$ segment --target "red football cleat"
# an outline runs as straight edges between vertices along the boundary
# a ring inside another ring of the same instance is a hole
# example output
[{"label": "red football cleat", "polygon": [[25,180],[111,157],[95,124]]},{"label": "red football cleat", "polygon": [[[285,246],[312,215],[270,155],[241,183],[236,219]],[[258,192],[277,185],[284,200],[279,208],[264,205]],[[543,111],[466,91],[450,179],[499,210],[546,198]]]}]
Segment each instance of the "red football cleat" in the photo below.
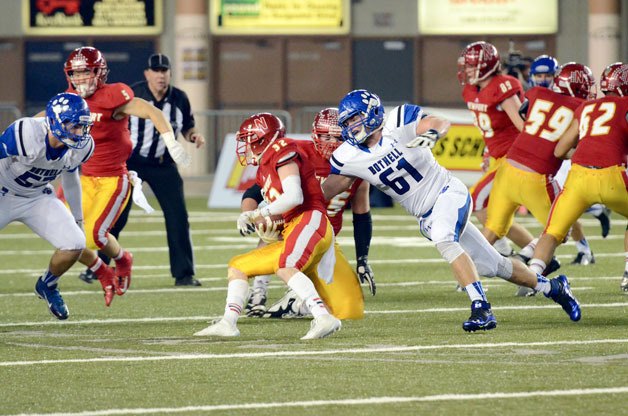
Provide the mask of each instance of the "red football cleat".
[{"label": "red football cleat", "polygon": [[112,268],[104,264],[101,265],[101,266],[95,273],[103,288],[105,301],[106,306],[109,307],[112,302],[115,292],[114,290],[116,277],[115,272]]},{"label": "red football cleat", "polygon": [[116,277],[116,284],[114,285],[117,295],[121,296],[125,294],[127,290],[130,286],[131,280],[131,276],[133,260],[133,257],[131,253],[127,251],[125,251],[121,259],[115,261],[116,265],[115,271]]}]

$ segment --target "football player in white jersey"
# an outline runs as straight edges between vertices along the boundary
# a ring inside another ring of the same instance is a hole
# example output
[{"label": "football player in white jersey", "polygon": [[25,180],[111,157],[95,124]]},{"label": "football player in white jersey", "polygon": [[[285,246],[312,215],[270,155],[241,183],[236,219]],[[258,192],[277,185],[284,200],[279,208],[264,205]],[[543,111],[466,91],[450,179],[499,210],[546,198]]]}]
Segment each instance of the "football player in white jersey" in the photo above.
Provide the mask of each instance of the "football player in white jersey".
[{"label": "football player in white jersey", "polygon": [[390,196],[417,219],[422,235],[434,242],[442,257],[450,263],[455,277],[471,299],[471,317],[462,324],[464,331],[491,330],[497,325],[478,275],[490,277],[498,276],[513,283],[541,291],[561,306],[574,322],[581,318],[579,302],[571,293],[567,277],[562,275],[550,280],[533,272],[522,263],[500,255],[469,220],[471,209],[471,198],[466,186],[435,161],[431,151],[436,141],[448,131],[450,123],[444,119],[423,113],[422,107],[407,104],[394,108],[384,123],[384,109],[378,96],[365,90],[355,90],[345,96],[339,106],[339,121],[345,142],[333,152],[330,162],[332,166],[331,174],[322,186],[327,200],[349,186],[355,178],[361,178]]},{"label": "football player in white jersey", "polygon": [[[58,280],[77,260],[86,245],[86,240],[82,227],[82,213],[81,190],[78,167],[90,157],[94,150],[94,143],[90,133],[92,124],[90,111],[84,99],[73,93],[61,93],[52,98],[47,105],[44,117],[18,119],[0,135],[0,230],[13,221],[22,222],[56,248],[47,269],[36,284],[34,293],[46,302],[52,315],[61,320],[68,318],[69,312],[57,287]],[[70,212],[57,197],[51,184],[60,174]]]}]

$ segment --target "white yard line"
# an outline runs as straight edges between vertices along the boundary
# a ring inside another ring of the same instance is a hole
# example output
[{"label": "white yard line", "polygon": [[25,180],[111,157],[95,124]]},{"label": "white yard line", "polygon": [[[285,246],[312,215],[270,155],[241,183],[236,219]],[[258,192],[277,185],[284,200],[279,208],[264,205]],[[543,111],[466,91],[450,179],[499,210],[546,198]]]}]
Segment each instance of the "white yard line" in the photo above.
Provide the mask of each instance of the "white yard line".
[{"label": "white yard line", "polygon": [[307,356],[325,356],[341,354],[364,354],[410,352],[434,350],[457,350],[461,349],[468,350],[476,348],[488,348],[493,349],[511,347],[540,347],[566,345],[627,344],[628,339],[598,339],[594,340],[575,340],[527,342],[479,343],[475,344],[471,343],[443,345],[425,345],[394,347],[376,347],[318,350],[307,349],[303,350],[275,351],[247,353],[203,354],[190,354],[166,355],[150,357],[142,356],[125,356],[48,360],[12,361],[6,361],[0,362],[0,367],[7,367],[54,364],[82,363],[95,363],[163,361],[179,360],[242,359],[249,359],[286,357]]},{"label": "white yard line", "polygon": [[[140,318],[114,318],[108,319],[66,320],[62,321],[54,320],[0,323],[0,328],[19,327],[46,326],[55,325],[55,326],[74,325],[113,324],[169,322],[186,321],[210,321],[222,316],[189,316],[185,317],[162,317]],[[384,314],[410,314],[433,313],[449,313],[465,311],[469,310],[468,306],[464,307],[444,308],[409,309],[403,310],[366,310],[365,314],[375,315]],[[523,305],[501,306],[492,306],[492,310],[499,311],[512,310],[519,311],[524,310],[557,309],[561,306],[551,303],[543,305]],[[628,308],[628,302],[617,302],[615,303],[581,304],[581,308]],[[259,319],[257,318],[248,318],[244,316],[239,319]]]},{"label": "white yard line", "polygon": [[587,388],[579,389],[512,392],[493,392],[466,394],[453,393],[425,396],[374,397],[355,399],[342,399],[280,402],[267,402],[232,404],[187,406],[181,407],[147,408],[137,408],[93,410],[71,413],[22,413],[14,416],[107,416],[131,414],[136,415],[140,414],[205,412],[237,410],[248,410],[282,408],[310,408],[334,406],[355,406],[431,402],[464,401],[512,399],[540,397],[556,397],[594,395],[608,395],[628,393],[628,387]]}]

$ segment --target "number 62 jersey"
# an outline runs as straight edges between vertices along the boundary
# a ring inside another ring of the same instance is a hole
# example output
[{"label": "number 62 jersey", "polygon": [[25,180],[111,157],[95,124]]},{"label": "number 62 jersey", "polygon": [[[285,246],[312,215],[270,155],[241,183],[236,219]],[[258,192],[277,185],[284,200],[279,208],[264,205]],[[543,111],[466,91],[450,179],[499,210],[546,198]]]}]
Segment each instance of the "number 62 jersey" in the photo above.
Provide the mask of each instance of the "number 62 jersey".
[{"label": "number 62 jersey", "polygon": [[408,212],[415,216],[421,216],[431,209],[440,193],[450,180],[450,173],[436,161],[430,149],[424,148],[407,148],[406,144],[417,136],[416,132],[417,124],[425,116],[420,106],[406,104],[395,108],[388,115],[383,127],[381,140],[374,147],[354,146],[345,142],[334,151],[330,160],[332,174],[361,178],[388,195],[403,206]]}]

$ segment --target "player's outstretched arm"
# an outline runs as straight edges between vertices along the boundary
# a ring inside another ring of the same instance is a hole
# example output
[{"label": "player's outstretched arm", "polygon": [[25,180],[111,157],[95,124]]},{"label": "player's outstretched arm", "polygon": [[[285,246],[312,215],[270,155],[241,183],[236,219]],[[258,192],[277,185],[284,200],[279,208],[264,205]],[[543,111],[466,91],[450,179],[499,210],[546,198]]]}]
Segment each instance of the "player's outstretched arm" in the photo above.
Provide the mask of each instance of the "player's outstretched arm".
[{"label": "player's outstretched arm", "polygon": [[123,114],[135,116],[139,118],[150,119],[161,136],[172,158],[178,165],[187,166],[190,164],[191,160],[190,156],[176,139],[174,133],[170,124],[163,113],[157,108],[145,100],[135,97],[130,101],[116,109],[115,114]]},{"label": "player's outstretched arm", "polygon": [[324,182],[323,181],[322,187],[324,194],[325,199],[328,201],[332,199],[332,198],[350,187],[355,179],[355,178],[347,176],[334,174],[330,174]]},{"label": "player's outstretched arm", "polygon": [[433,148],[437,140],[446,134],[450,126],[450,122],[443,118],[431,115],[429,115],[420,120],[417,124],[416,131],[417,137],[406,144],[406,147],[411,148]]}]

